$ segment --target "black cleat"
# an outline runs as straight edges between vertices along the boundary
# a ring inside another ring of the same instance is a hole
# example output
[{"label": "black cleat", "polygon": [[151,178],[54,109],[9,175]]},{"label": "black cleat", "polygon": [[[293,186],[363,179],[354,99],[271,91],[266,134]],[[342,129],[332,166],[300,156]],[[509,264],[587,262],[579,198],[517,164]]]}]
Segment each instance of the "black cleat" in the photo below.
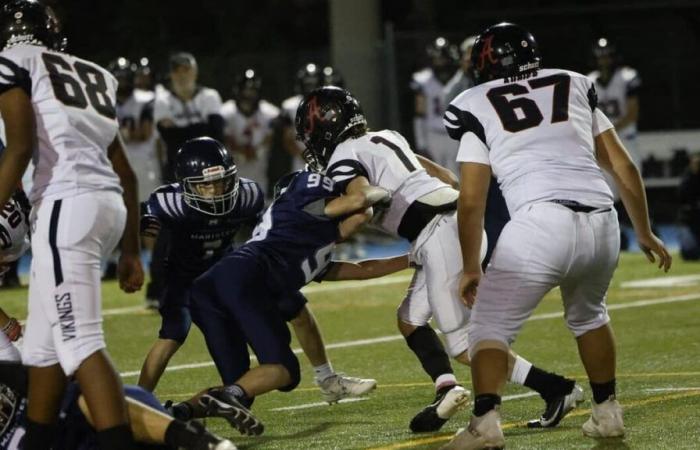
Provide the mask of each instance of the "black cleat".
[{"label": "black cleat", "polygon": [[409,426],[412,432],[433,432],[439,430],[451,417],[468,404],[470,396],[470,392],[459,385],[451,385],[440,389],[437,393],[434,402],[422,409],[411,421]]},{"label": "black cleat", "polygon": [[199,399],[199,403],[206,411],[207,417],[220,417],[226,419],[232,427],[236,428],[241,434],[248,435],[261,435],[264,430],[264,426],[261,421],[254,416],[251,411],[244,406],[235,396],[222,389],[211,389]]},{"label": "black cleat", "polygon": [[557,426],[562,419],[572,410],[577,406],[577,404],[582,402],[584,397],[582,388],[575,383],[571,390],[567,393],[556,397],[546,403],[546,408],[542,415],[539,419],[528,421],[527,428],[551,428]]}]

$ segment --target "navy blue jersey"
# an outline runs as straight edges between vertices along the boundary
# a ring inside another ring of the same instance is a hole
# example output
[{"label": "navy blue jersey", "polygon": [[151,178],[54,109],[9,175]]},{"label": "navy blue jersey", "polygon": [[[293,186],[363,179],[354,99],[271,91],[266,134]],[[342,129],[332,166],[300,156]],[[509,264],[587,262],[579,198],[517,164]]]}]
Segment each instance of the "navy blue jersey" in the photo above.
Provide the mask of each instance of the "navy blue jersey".
[{"label": "navy blue jersey", "polygon": [[255,230],[251,239],[244,247],[262,255],[269,266],[269,271],[275,290],[286,292],[294,292],[311,281],[322,276],[329,263],[332,250],[339,236],[338,224],[343,218],[328,218],[324,212],[326,202],[330,199],[340,196],[342,190],[329,178],[317,173],[305,171],[295,176],[284,192],[269,206]]},{"label": "navy blue jersey", "polygon": [[264,195],[259,185],[254,181],[242,178],[240,182],[239,191],[235,206],[230,212],[222,216],[207,215],[187,205],[183,196],[183,188],[177,183],[162,186],[152,193],[145,205],[141,221],[142,234],[146,236],[155,234],[164,226],[170,233],[170,239],[166,262],[169,275],[182,279],[193,279],[211,267],[232,245],[235,235],[243,224],[255,225],[264,206]]},{"label": "navy blue jersey", "polygon": [[[52,445],[52,450],[98,450],[99,446],[97,440],[96,433],[80,410],[78,403],[80,392],[77,383],[70,383],[62,400],[56,437]],[[16,406],[12,412],[8,426],[1,431],[0,438],[0,450],[18,450],[22,448],[21,443],[26,431],[26,399],[18,396]],[[161,412],[166,412],[153,394],[139,387],[126,385],[124,388],[126,396],[145,404]],[[140,445],[137,449],[150,450],[168,450],[167,446],[149,445]]]}]

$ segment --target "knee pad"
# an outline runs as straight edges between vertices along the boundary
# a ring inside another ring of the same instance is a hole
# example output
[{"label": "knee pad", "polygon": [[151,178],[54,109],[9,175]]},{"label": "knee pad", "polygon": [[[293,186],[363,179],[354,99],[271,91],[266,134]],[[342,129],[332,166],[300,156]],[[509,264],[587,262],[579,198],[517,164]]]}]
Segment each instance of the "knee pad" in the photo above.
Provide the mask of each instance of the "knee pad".
[{"label": "knee pad", "polygon": [[190,314],[189,309],[185,307],[178,308],[165,308],[161,309],[162,323],[159,333],[159,338],[173,340],[180,343],[184,343],[188,335],[192,321]]},{"label": "knee pad", "polygon": [[277,390],[283,392],[287,392],[291,391],[296,388],[299,384],[301,379],[300,366],[299,362],[295,355],[291,352],[291,357],[286,358],[281,364],[287,369],[290,375],[291,381],[288,385],[283,387]]}]

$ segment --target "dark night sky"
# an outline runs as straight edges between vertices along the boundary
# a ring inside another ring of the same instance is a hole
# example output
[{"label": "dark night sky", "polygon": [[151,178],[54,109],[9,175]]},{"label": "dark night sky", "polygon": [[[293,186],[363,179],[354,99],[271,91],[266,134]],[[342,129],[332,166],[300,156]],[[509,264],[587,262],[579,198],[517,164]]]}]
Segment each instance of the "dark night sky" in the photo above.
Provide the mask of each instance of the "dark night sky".
[{"label": "dark night sky", "polygon": [[[616,41],[627,62],[639,69],[643,79],[641,129],[700,127],[700,116],[694,106],[700,99],[697,80],[700,76],[700,1],[666,0],[587,2],[560,0],[487,1],[445,0],[436,1],[410,0],[383,0],[380,7],[383,21],[393,23],[397,32],[396,51],[402,93],[410,95],[404,89],[411,71],[420,65],[424,44],[439,33],[458,41],[492,23],[507,20],[519,23],[530,29],[539,41],[546,65],[586,72],[591,68],[590,44],[603,33]],[[172,50],[190,50],[199,58],[202,82],[218,88],[224,97],[228,96],[230,83],[236,72],[248,66],[257,67],[265,78],[267,97],[276,102],[291,94],[294,72],[306,61],[330,62],[328,8],[326,0],[186,1],[121,0],[109,1],[79,0],[51,0],[64,22],[71,52],[103,64],[120,55],[133,58],[148,56],[161,67]],[[402,110],[411,105],[403,101]]]}]

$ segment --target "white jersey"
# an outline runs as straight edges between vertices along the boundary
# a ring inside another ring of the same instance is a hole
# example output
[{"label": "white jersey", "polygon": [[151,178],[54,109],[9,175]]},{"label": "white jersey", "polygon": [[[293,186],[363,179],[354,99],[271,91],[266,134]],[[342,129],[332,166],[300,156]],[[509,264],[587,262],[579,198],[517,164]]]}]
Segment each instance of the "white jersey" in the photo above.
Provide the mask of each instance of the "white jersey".
[{"label": "white jersey", "polygon": [[282,114],[289,122],[293,126],[294,124],[297,110],[303,100],[303,95],[295,95],[284,100],[281,105]]},{"label": "white jersey", "polygon": [[224,134],[235,143],[236,147],[244,147],[251,150],[251,154],[238,153],[233,156],[238,169],[239,176],[252,179],[262,185],[263,189],[267,189],[267,171],[273,131],[272,122],[280,115],[280,110],[274,105],[264,100],[260,101],[257,110],[250,116],[245,115],[237,109],[235,101],[231,100],[222,105],[221,114],[224,119]]},{"label": "white jersey", "polygon": [[151,192],[161,185],[160,163],[158,158],[156,146],[156,133],[152,132],[148,139],[140,141],[131,140],[131,133],[140,128],[146,123],[154,129],[153,120],[154,92],[145,90],[135,89],[125,102],[117,105],[116,109],[126,153],[132,167],[137,177],[139,192],[139,201],[146,201]]},{"label": "white jersey", "polygon": [[445,115],[445,125],[452,138],[460,142],[457,160],[461,162],[472,162],[490,165],[504,195],[511,216],[522,207],[536,203],[554,200],[576,201],[591,207],[610,207],[614,201],[596,159],[594,137],[613,126],[596,105],[595,87],[588,78],[578,73],[555,69],[544,69],[528,80],[514,82],[498,79],[473,87],[456,98],[450,105]]},{"label": "white jersey", "polygon": [[444,127],[442,123],[442,118],[445,111],[446,105],[444,101],[444,91],[445,85],[434,75],[433,70],[428,67],[418,72],[414,73],[411,84],[411,88],[417,93],[422,94],[425,98],[426,106],[425,119],[427,131],[444,133]]},{"label": "white jersey", "polygon": [[207,124],[210,115],[219,115],[222,104],[220,95],[216,90],[204,87],[199,87],[191,99],[187,101],[182,100],[170,90],[164,87],[156,89],[153,117],[156,125],[162,120],[171,120],[177,128],[181,128],[199,124]]},{"label": "white jersey", "polygon": [[452,192],[453,190],[436,178],[432,177],[425,171],[404,137],[397,132],[389,130],[370,132],[358,138],[347,140],[338,145],[331,156],[326,174],[342,187],[358,176],[365,176],[371,185],[382,187],[390,192],[392,199],[388,210],[383,213],[379,223],[380,227],[388,233],[399,236],[399,227],[408,207],[415,202],[434,192],[444,188]]},{"label": "white jersey", "polygon": [[[624,66],[616,69],[607,84],[601,83],[599,71],[591,72],[588,76],[595,84],[595,88],[598,95],[598,106],[612,122],[616,122],[627,114],[628,98],[633,96],[637,96],[641,85],[641,79],[635,69]],[[635,138],[637,131],[637,122],[630,124],[624,128],[617,131],[620,136],[625,139]]]},{"label": "white jersey", "polygon": [[37,45],[19,44],[0,52],[0,94],[14,87],[21,87],[30,98],[34,109],[37,139],[33,153],[34,172],[32,189],[29,196],[31,202],[36,203],[47,196],[56,199],[74,196],[91,191],[121,191],[120,181],[113,169],[106,150],[114,139],[118,129],[115,110],[115,96],[117,81],[108,71],[91,62]]}]

